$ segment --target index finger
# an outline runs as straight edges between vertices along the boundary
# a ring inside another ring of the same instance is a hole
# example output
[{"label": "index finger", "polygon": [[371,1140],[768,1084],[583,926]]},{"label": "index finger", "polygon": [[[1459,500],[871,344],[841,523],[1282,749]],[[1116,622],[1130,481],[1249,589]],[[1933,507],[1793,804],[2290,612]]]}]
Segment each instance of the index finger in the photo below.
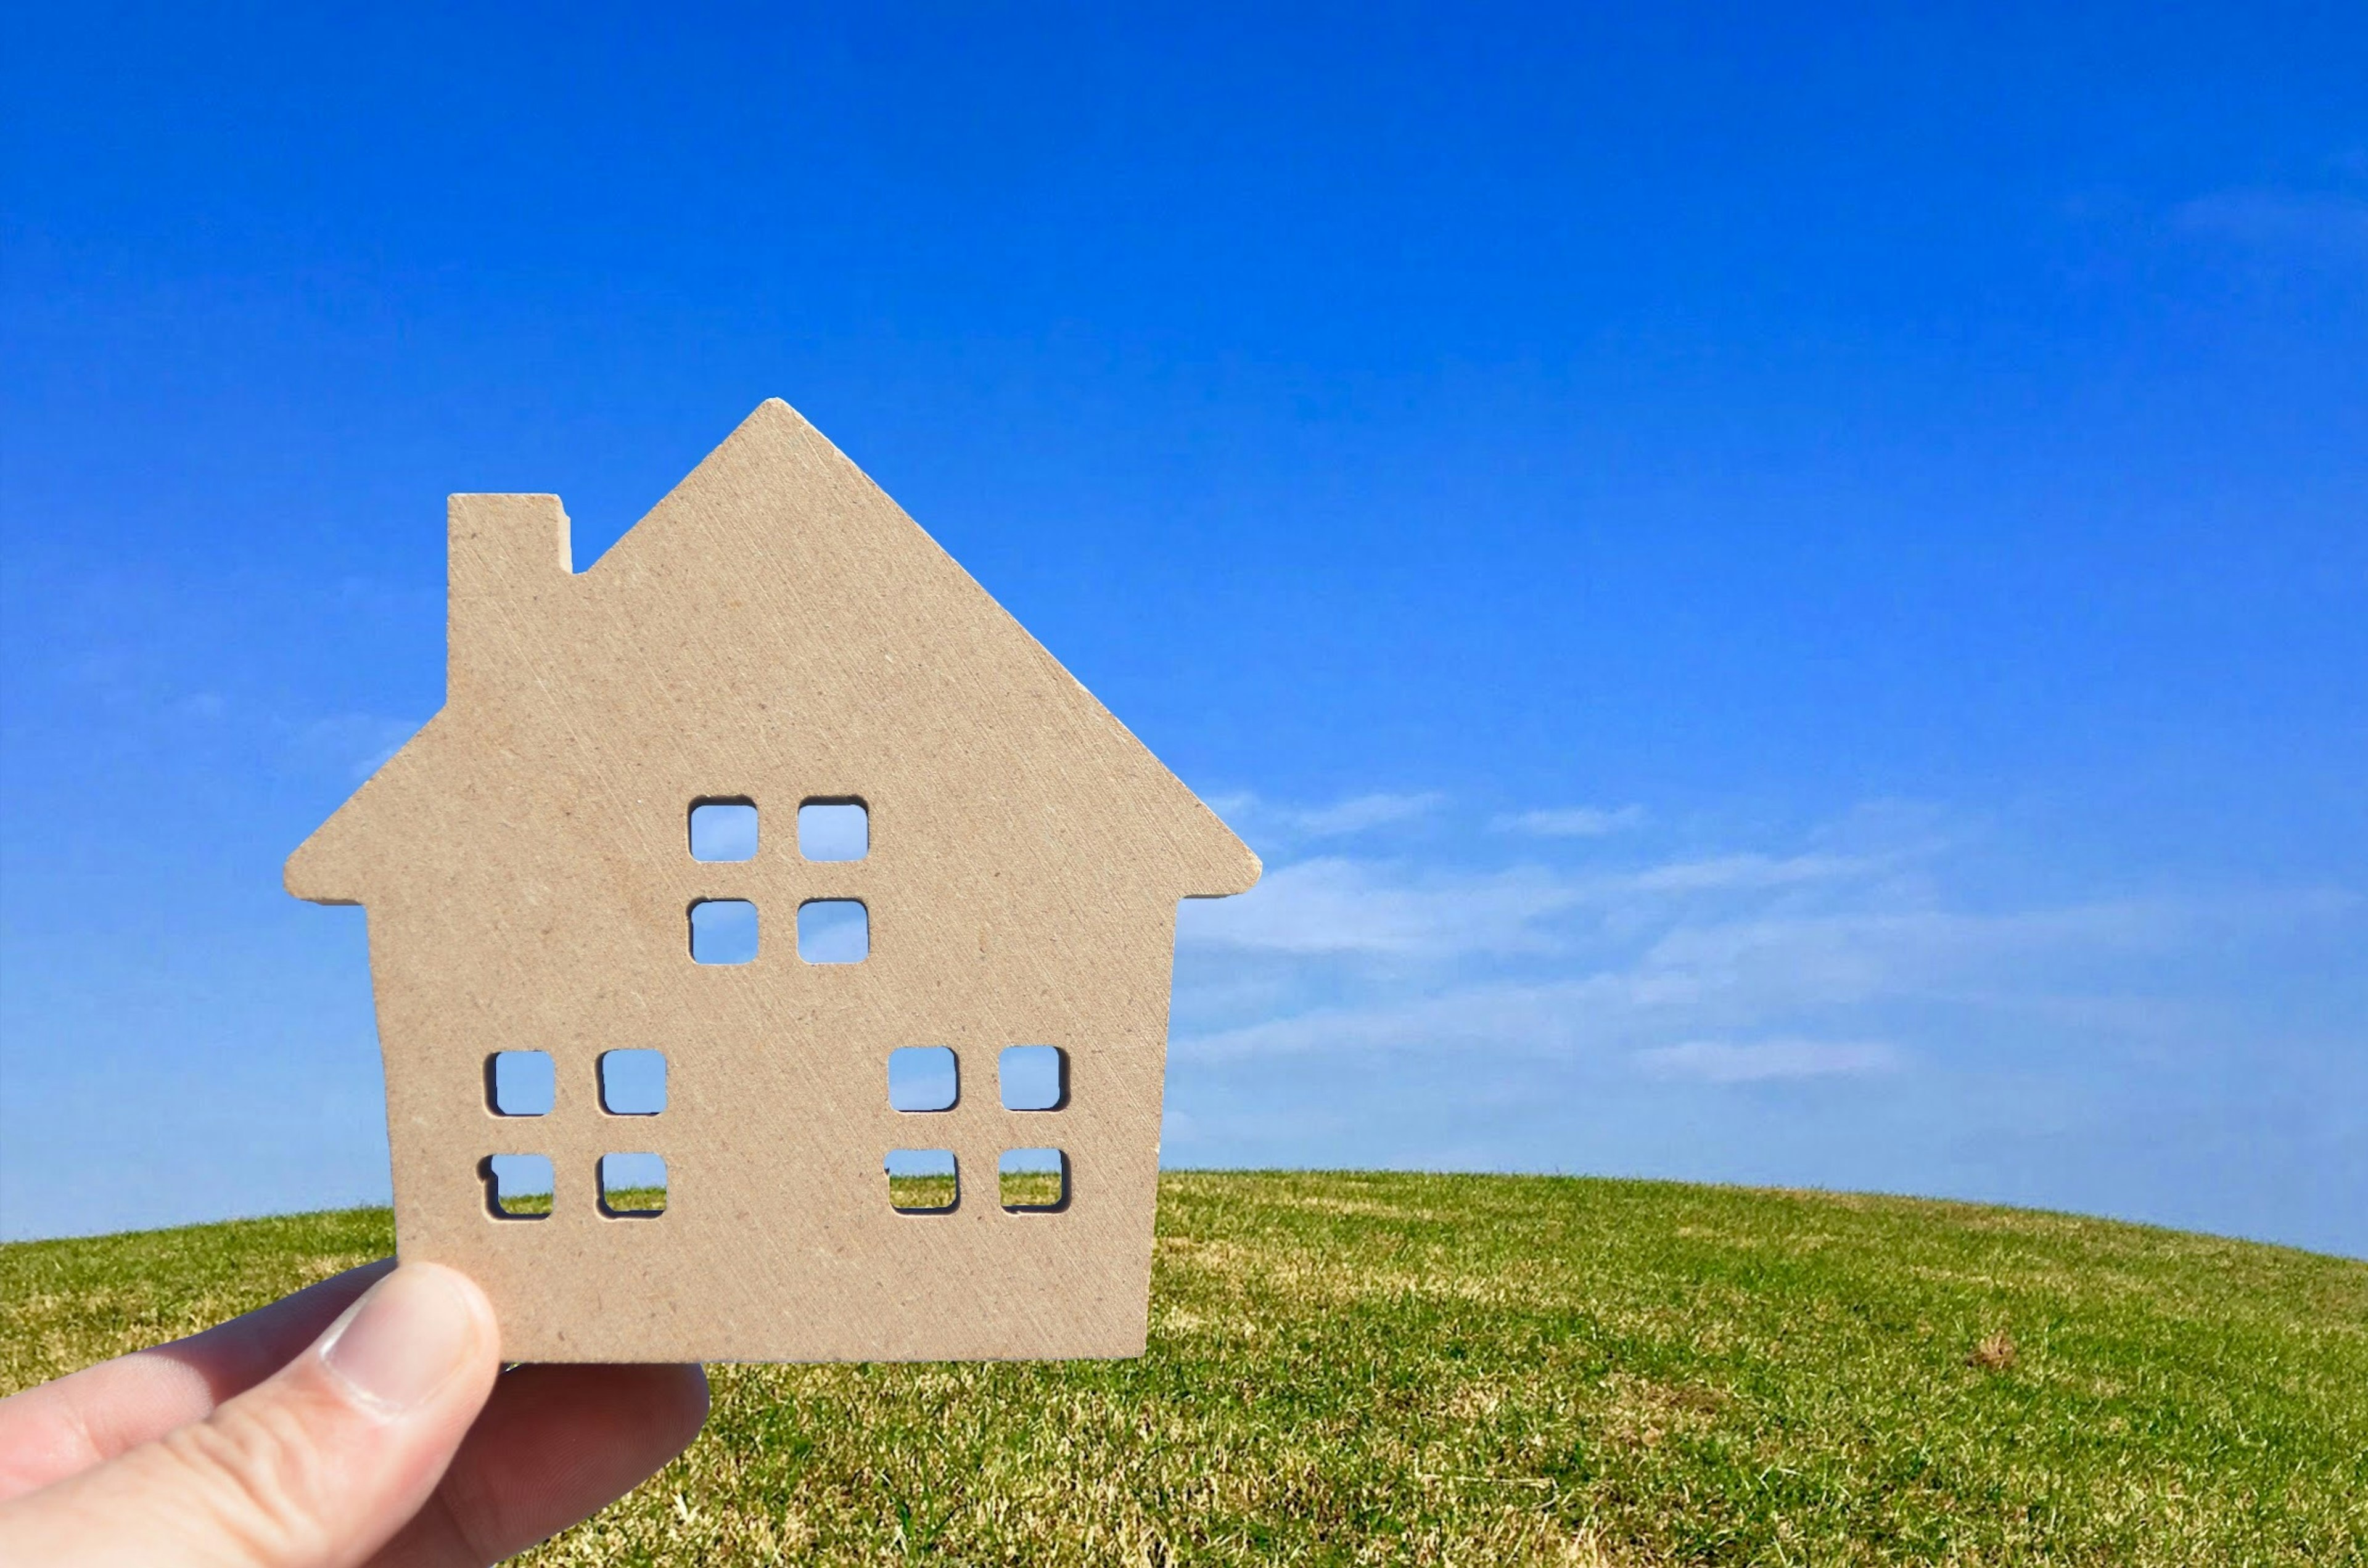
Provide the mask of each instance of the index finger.
[{"label": "index finger", "polygon": [[304,1347],[393,1264],[390,1258],[347,1271],[199,1334],[114,1359],[0,1400],[0,1501],[50,1484],[211,1414],[217,1405],[259,1382]]}]

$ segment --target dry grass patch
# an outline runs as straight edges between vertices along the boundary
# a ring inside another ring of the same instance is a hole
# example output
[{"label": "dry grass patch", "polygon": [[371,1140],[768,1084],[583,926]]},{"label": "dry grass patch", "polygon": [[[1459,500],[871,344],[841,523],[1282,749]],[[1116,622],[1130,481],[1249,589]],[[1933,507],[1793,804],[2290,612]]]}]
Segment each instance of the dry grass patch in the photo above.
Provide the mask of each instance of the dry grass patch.
[{"label": "dry grass patch", "polygon": [[2016,1364],[2018,1353],[2013,1340],[2003,1331],[1997,1331],[1984,1336],[1967,1356],[1967,1364],[1982,1370],[1999,1371],[2009,1369]]}]

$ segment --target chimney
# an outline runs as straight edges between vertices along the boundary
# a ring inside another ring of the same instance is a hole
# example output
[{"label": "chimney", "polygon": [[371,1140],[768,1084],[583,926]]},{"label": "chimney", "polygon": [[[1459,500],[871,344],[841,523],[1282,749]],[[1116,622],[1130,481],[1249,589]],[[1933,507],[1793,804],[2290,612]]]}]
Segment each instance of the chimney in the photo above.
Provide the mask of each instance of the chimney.
[{"label": "chimney", "polygon": [[457,696],[464,687],[512,678],[539,636],[539,625],[562,601],[561,588],[572,581],[569,521],[556,494],[454,494],[449,498],[448,622],[448,696]]}]

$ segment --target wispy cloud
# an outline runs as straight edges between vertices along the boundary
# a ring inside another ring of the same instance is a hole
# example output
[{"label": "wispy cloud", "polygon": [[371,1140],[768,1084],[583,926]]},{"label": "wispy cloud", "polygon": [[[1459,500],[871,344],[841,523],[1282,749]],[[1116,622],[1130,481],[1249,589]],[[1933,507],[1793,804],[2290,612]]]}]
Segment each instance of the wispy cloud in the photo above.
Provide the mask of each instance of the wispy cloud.
[{"label": "wispy cloud", "polygon": [[1238,899],[1187,905],[1181,916],[1176,1047],[1182,1060],[1313,1057],[1342,1064],[1398,1053],[1450,1063],[1545,1059],[1616,1077],[1725,1083],[1888,1074],[1948,1053],[1938,1041],[2012,1051],[2034,1038],[2076,1039],[2146,1052],[2213,1024],[2206,989],[2186,1001],[2182,977],[2245,945],[2333,928],[2359,915],[2362,899],[2339,888],[2114,898],[1973,908],[1950,896],[1951,874],[1964,850],[1926,813],[1859,813],[1809,839],[1850,838],[1854,852],[1741,850],[1619,867],[1518,866],[1492,869],[1340,855],[1274,863],[1260,887]]},{"label": "wispy cloud", "polygon": [[2340,194],[2247,187],[2219,191],[2180,204],[2171,213],[2175,225],[2185,232],[2294,256],[2346,263],[2368,263],[2368,200]]},{"label": "wispy cloud", "polygon": [[301,755],[343,768],[355,778],[367,778],[388,760],[421,728],[419,721],[361,713],[347,713],[317,720],[304,726],[295,737],[295,746]]},{"label": "wispy cloud", "polygon": [[1495,829],[1551,837],[1600,837],[1638,827],[1648,816],[1642,805],[1632,804],[1614,809],[1585,806],[1533,810],[1497,816],[1491,824]]},{"label": "wispy cloud", "polygon": [[[1676,920],[1647,929],[1640,947],[1600,936],[1601,921],[1578,933],[1557,929],[1551,917],[1582,899],[1577,888],[1532,879],[1481,880],[1421,894],[1368,869],[1333,861],[1317,877],[1283,868],[1284,892],[1269,909],[1230,927],[1192,925],[1187,904],[1187,955],[1257,951],[1284,962],[1330,957],[1395,960],[1427,954],[1429,969],[1395,961],[1350,985],[1242,987],[1252,1016],[1224,1026],[1194,1026],[1205,992],[1191,975],[1179,986],[1178,1051],[1188,1059],[1312,1054],[1349,1060],[1398,1051],[1478,1060],[1524,1056],[1632,1061],[1667,1077],[1763,1076],[1876,1068],[1872,1052],[1848,1057],[1794,1049],[1816,1038],[1797,1031],[1885,1008],[2061,1019],[2068,1011],[2127,1037],[2168,1015],[2164,1005],[2094,992],[2120,956],[2181,950],[2216,916],[2170,904],[2107,903],[1987,915],[1921,910]],[[2344,914],[2340,899],[2218,913],[2224,927]],[[1235,902],[1248,916],[1254,893]]]},{"label": "wispy cloud", "polygon": [[1582,910],[1620,918],[1632,927],[1667,917],[1653,912],[1677,895],[1745,894],[1842,881],[1885,865],[1879,858],[1810,854],[1785,858],[1740,854],[1709,858],[1674,860],[1627,872],[1596,872],[1521,866],[1485,872],[1422,866],[1407,861],[1326,856],[1271,866],[1258,887],[1239,898],[1187,904],[1179,929],[1186,942],[1291,953],[1366,953],[1433,956],[1539,954],[1565,949],[1567,936],[1550,927],[1552,918]]},{"label": "wispy cloud", "polygon": [[1719,1085],[1816,1077],[1865,1075],[1897,1072],[1905,1063],[1905,1056],[1896,1046],[1881,1041],[1838,1041],[1795,1039],[1777,1039],[1738,1043],[1714,1040],[1691,1040],[1637,1051],[1633,1059],[1645,1073],[1656,1077],[1695,1080]]},{"label": "wispy cloud", "polygon": [[1481,1052],[1567,1055],[1603,1036],[1600,1025],[1621,1002],[1618,978],[1603,976],[1546,983],[1464,985],[1359,1004],[1331,1005],[1180,1036],[1174,1046],[1183,1058],[1217,1060],[1259,1056],[1328,1055],[1360,1059],[1404,1050],[1455,1055]]},{"label": "wispy cloud", "polygon": [[1424,874],[1395,863],[1326,857],[1270,869],[1258,887],[1239,898],[1185,905],[1178,932],[1190,943],[1301,954],[1364,953],[1441,958],[1474,952],[1534,951],[1550,945],[1534,926],[1541,917],[1569,907],[1584,895],[1577,886],[1542,871],[1521,869],[1481,875]]},{"label": "wispy cloud", "polygon": [[1208,805],[1228,822],[1247,832],[1266,829],[1296,838],[1347,836],[1425,817],[1444,803],[1447,797],[1440,791],[1397,792],[1377,791],[1354,796],[1323,806],[1298,806],[1269,801],[1250,791],[1209,797]]},{"label": "wispy cloud", "polygon": [[1877,868],[1882,862],[1873,858],[1812,854],[1779,858],[1757,853],[1742,853],[1704,858],[1676,861],[1646,869],[1624,878],[1624,885],[1643,892],[1679,892],[1764,889],[1829,881],[1861,874]]},{"label": "wispy cloud", "polygon": [[1674,923],[1656,937],[1633,967],[1637,977],[1698,995],[1745,995],[1760,1006],[1849,1004],[1881,996],[2040,998],[2112,962],[2226,946],[2235,937],[2321,925],[2350,915],[2361,901],[2341,890],[2305,890],[2273,893],[2109,900],[1981,914],[1937,908],[1859,907],[1824,913],[1759,914]]},{"label": "wispy cloud", "polygon": [[1417,793],[1371,793],[1348,799],[1329,806],[1290,812],[1292,822],[1301,832],[1316,836],[1331,836],[1358,833],[1425,815],[1444,802],[1444,795],[1435,790]]}]

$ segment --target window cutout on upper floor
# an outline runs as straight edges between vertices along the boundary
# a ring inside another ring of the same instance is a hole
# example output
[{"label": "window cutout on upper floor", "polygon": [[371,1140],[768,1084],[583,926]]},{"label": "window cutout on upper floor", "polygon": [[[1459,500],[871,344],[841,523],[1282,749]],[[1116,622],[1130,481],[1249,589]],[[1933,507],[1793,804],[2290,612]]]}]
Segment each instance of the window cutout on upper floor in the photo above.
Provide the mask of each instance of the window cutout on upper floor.
[{"label": "window cutout on upper floor", "polygon": [[860,901],[844,899],[812,900],[800,905],[797,914],[797,944],[800,958],[809,964],[860,963],[868,957],[870,946],[867,907]]},{"label": "window cutout on upper floor", "polygon": [[689,853],[694,860],[708,862],[746,861],[755,858],[758,847],[758,813],[755,805],[746,801],[717,800],[694,802],[689,813]]},{"label": "window cutout on upper floor", "polygon": [[1064,1108],[1068,1099],[1068,1063],[1065,1052],[1056,1047],[1021,1044],[1005,1049],[998,1059],[998,1082],[1003,1108],[1018,1111],[1048,1111]]},{"label": "window cutout on upper floor", "polygon": [[666,1108],[667,1098],[667,1069],[665,1052],[645,1049],[618,1049],[602,1053],[598,1067],[601,1108],[609,1114],[620,1116],[645,1116],[661,1114]]},{"label": "window cutout on upper floor", "polygon": [[697,902],[689,908],[690,956],[699,963],[716,965],[746,964],[757,956],[758,925],[756,904],[746,900],[714,899]]},{"label": "window cutout on upper floor", "polygon": [[941,1213],[952,1211],[959,1200],[959,1177],[955,1157],[950,1150],[890,1150],[883,1160],[891,1207],[903,1213]]},{"label": "window cutout on upper floor", "polygon": [[492,1053],[485,1062],[487,1105],[495,1114],[507,1117],[537,1117],[550,1114],[555,1103],[555,1074],[551,1054],[539,1051],[509,1051]]},{"label": "window cutout on upper floor", "polygon": [[945,1047],[910,1047],[893,1050],[888,1056],[888,1092],[891,1108],[901,1112],[933,1112],[952,1109],[959,1097],[959,1067],[954,1051]]},{"label": "window cutout on upper floor", "polygon": [[997,1173],[1000,1205],[1009,1212],[1053,1212],[1065,1208],[1069,1195],[1068,1162],[1063,1151],[1051,1148],[1008,1150],[1001,1157]]},{"label": "window cutout on upper floor", "polygon": [[647,1153],[603,1154],[598,1163],[599,1205],[603,1213],[612,1218],[645,1218],[664,1213],[668,1204],[667,1169],[662,1156]]},{"label": "window cutout on upper floor", "polygon": [[548,1157],[535,1154],[495,1154],[480,1161],[479,1175],[484,1180],[489,1211],[497,1219],[540,1219],[550,1215],[554,1204],[553,1165]]},{"label": "window cutout on upper floor", "polygon": [[801,804],[796,817],[800,856],[809,861],[822,862],[862,860],[869,856],[868,808],[859,801],[813,800]]}]

